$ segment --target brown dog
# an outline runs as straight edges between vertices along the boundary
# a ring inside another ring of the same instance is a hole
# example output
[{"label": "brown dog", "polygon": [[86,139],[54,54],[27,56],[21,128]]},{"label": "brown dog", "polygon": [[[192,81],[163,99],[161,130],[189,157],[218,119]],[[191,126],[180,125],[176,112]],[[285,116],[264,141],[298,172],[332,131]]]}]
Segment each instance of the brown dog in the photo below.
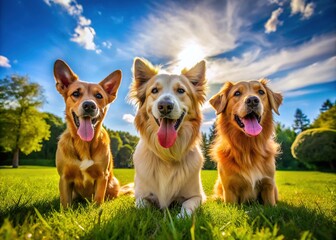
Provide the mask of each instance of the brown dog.
[{"label": "brown dog", "polygon": [[218,117],[216,124],[217,135],[215,141],[212,151],[212,156],[218,164],[218,170],[219,176],[215,188],[215,193],[229,203],[242,203],[260,199],[264,204],[275,205],[278,197],[277,190],[274,178],[275,172],[275,155],[277,154],[279,146],[273,139],[274,129],[272,111],[273,110],[278,114],[278,109],[283,99],[281,94],[272,92],[267,86],[267,80],[261,79],[260,81],[240,82],[235,84],[230,82],[225,83],[222,90],[210,99],[210,104],[216,109]]},{"label": "brown dog", "polygon": [[66,63],[58,59],[54,65],[54,74],[56,82],[56,87],[58,91],[64,98],[66,106],[65,114],[66,118],[67,128],[60,138],[56,154],[56,164],[60,179],[59,185],[60,193],[60,200],[63,207],[68,207],[76,196],[80,196],[94,201],[99,204],[103,203],[105,198],[112,198],[117,196],[119,191],[119,182],[112,174],[113,164],[112,155],[110,149],[110,142],[109,137],[106,131],[102,126],[103,120],[107,112],[109,104],[115,99],[121,80],[121,70],[116,70],[98,84],[84,82],[79,80]]}]

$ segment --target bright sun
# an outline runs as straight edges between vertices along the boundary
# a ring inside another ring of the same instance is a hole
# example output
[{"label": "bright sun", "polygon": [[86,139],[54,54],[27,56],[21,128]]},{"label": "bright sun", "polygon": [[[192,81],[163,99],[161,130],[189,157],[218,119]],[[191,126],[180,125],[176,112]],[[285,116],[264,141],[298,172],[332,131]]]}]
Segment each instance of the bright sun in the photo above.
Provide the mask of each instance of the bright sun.
[{"label": "bright sun", "polygon": [[205,58],[205,54],[201,46],[195,43],[189,43],[191,44],[187,44],[185,48],[178,54],[178,59],[179,63],[178,63],[180,70],[184,68],[190,68],[200,61]]}]

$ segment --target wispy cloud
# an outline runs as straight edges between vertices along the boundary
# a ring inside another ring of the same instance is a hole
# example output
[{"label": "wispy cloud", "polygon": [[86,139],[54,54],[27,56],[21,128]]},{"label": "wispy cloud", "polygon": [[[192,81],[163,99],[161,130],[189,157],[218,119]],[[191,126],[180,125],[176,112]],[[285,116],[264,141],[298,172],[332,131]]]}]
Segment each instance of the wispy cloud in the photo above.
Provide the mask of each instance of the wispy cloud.
[{"label": "wispy cloud", "polygon": [[286,76],[279,79],[274,79],[272,83],[271,83],[273,88],[282,91],[288,91],[298,89],[316,84],[329,82],[336,81],[336,56],[335,56],[328,59],[321,61],[315,63],[305,67],[299,69],[290,73]]},{"label": "wispy cloud", "polygon": [[134,118],[136,118],[131,114],[124,114],[122,118],[123,120],[129,123],[133,123],[134,122]]},{"label": "wispy cloud", "polygon": [[94,40],[96,33],[93,27],[89,26],[91,25],[91,20],[87,18],[82,15],[83,11],[83,9],[82,5],[78,4],[76,0],[44,0],[44,1],[47,5],[51,6],[52,3],[60,6],[67,11],[68,14],[76,18],[78,24],[74,31],[74,33],[70,39],[72,41],[77,43],[85,49],[87,50],[91,50],[96,51],[97,54],[101,53],[102,50],[95,44]]},{"label": "wispy cloud", "polygon": [[111,49],[112,45],[113,44],[109,41],[104,41],[103,40],[102,45],[108,49]]},{"label": "wispy cloud", "polygon": [[[188,4],[188,7],[171,4],[163,7],[157,6],[154,12],[137,23],[135,27],[135,35],[131,44],[131,51],[138,55],[146,57],[151,56],[154,52],[157,57],[164,58],[171,60],[177,60],[177,56],[186,49],[187,46],[193,45],[200,49],[204,56],[211,56],[234,49],[236,46],[240,28],[243,24],[242,19],[238,13],[241,6],[238,1],[228,1],[220,7],[208,5],[208,1],[200,2],[196,5]],[[194,59],[196,61],[201,59]]]},{"label": "wispy cloud", "polygon": [[302,18],[304,19],[308,19],[309,18],[313,15],[315,7],[315,4],[311,2],[307,4],[306,5],[305,0],[291,0],[290,7],[291,5],[291,11],[292,15],[300,13],[302,14]]},{"label": "wispy cloud", "polygon": [[282,22],[278,20],[279,16],[282,14],[283,10],[282,8],[278,8],[277,10],[273,11],[271,16],[268,20],[265,25],[265,32],[268,33],[275,32],[277,30],[277,26],[282,24]]},{"label": "wispy cloud", "polygon": [[8,58],[4,56],[0,55],[0,67],[10,68],[12,66],[8,63],[10,62]]},{"label": "wispy cloud", "polygon": [[268,77],[276,73],[283,71],[295,70],[297,68],[311,64],[317,61],[318,58],[327,55],[335,55],[335,50],[336,34],[313,39],[308,42],[298,46],[279,50],[279,51],[266,54],[259,49],[257,49],[244,53],[241,58],[223,59],[214,59],[208,61],[208,77],[210,83],[222,83],[226,81],[232,81],[234,82],[244,80],[257,79],[263,77]]}]

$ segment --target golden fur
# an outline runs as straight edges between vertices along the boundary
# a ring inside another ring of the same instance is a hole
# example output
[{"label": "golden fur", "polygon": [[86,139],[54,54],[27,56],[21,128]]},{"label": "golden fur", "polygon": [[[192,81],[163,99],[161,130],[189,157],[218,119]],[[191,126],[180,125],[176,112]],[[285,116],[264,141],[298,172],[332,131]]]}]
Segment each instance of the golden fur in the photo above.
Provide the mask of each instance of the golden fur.
[{"label": "golden fur", "polygon": [[[60,176],[59,186],[60,194],[60,200],[63,207],[67,207],[71,205],[73,199],[79,196],[86,198],[100,204],[107,198],[112,198],[117,196],[119,191],[119,182],[113,175],[113,161],[110,149],[110,142],[109,137],[106,131],[102,126],[103,120],[107,112],[109,104],[115,99],[121,80],[121,70],[115,71],[98,84],[96,84],[79,81],[77,76],[72,71],[67,64],[60,60],[56,60],[54,67],[54,74],[56,82],[56,87],[59,92],[64,98],[66,106],[65,114],[66,118],[67,128],[60,138],[56,154],[56,164],[58,172]],[[86,100],[95,104],[98,116],[94,116],[96,122],[94,128],[94,134],[92,141],[85,141],[80,138],[77,132],[78,131],[73,114],[77,115],[79,120],[83,116],[83,105]]]},{"label": "golden fur", "polygon": [[[147,60],[136,58],[133,67],[134,78],[130,92],[130,99],[139,107],[135,119],[135,125],[140,134],[140,140],[133,155],[135,170],[135,187],[136,207],[142,207],[150,202],[161,208],[166,208],[174,201],[182,202],[182,207],[180,216],[190,215],[205,199],[200,177],[200,172],[203,165],[203,158],[199,144],[200,142],[200,128],[202,120],[201,104],[205,101],[205,88],[206,84],[205,75],[205,61],[199,63],[189,70],[184,70],[181,75],[165,74],[159,74],[160,69],[154,66]],[[170,99],[176,104],[171,114],[175,120],[185,111],[184,117],[177,131],[177,136],[176,140],[172,146],[167,148],[160,145],[157,134],[159,127],[154,117],[159,118],[158,107],[158,102],[166,97]],[[181,87],[185,92],[177,93]],[[153,88],[157,88],[158,92],[153,93]]]},{"label": "golden fur", "polygon": [[[215,194],[226,202],[231,203],[242,203],[260,199],[264,204],[275,205],[278,197],[277,189],[274,178],[275,170],[275,157],[278,151],[279,146],[273,139],[274,129],[272,111],[273,109],[278,115],[278,108],[282,101],[282,95],[278,93],[274,93],[267,85],[267,80],[262,79],[258,81],[240,82],[235,84],[230,82],[225,83],[222,89],[214,96],[210,99],[210,103],[216,111],[218,116],[216,123],[216,127],[217,133],[212,151],[213,159],[217,162],[218,170],[218,178],[215,187]],[[249,113],[246,104],[246,99],[251,96],[258,98],[260,102],[256,111],[261,118],[260,123],[262,130],[260,134],[256,136],[249,136],[237,123],[235,119],[235,115],[241,118],[245,116]]]}]

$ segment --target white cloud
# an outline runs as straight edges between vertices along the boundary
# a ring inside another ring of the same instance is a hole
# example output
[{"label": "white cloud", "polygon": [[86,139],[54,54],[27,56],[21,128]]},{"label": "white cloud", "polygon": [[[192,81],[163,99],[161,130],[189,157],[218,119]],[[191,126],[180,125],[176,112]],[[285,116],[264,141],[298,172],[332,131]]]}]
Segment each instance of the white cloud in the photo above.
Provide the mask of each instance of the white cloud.
[{"label": "white cloud", "polygon": [[[194,6],[189,3],[188,8],[172,4],[162,7],[158,6],[153,13],[138,22],[134,29],[135,35],[131,43],[131,51],[135,54],[146,57],[155,54],[156,57],[167,58],[174,61],[185,49],[190,43],[201,48],[204,56],[211,56],[234,49],[237,45],[240,29],[244,23],[242,18],[239,13],[242,5],[237,1],[227,1],[222,7],[206,5],[212,2],[203,1]],[[257,39],[256,34],[253,38]]]},{"label": "white cloud", "polygon": [[72,41],[77,43],[81,46],[85,48],[87,50],[92,50],[99,54],[103,51],[95,44],[94,40],[96,33],[93,27],[89,26],[91,25],[91,20],[87,18],[82,15],[83,11],[83,9],[82,5],[78,4],[76,0],[44,0],[44,1],[47,5],[51,6],[51,2],[52,3],[56,5],[59,5],[67,11],[69,15],[75,17],[77,20],[78,25],[76,27],[74,31],[75,32],[70,39]]},{"label": "white cloud", "polygon": [[108,49],[111,49],[112,45],[113,44],[109,41],[106,41],[102,42],[102,45]]},{"label": "white cloud", "polygon": [[85,48],[85,49],[90,50],[96,50],[97,48],[94,42],[95,32],[95,30],[91,27],[78,25],[75,30],[75,32],[70,40],[77,43]]},{"label": "white cloud", "polygon": [[278,20],[279,16],[282,14],[283,10],[282,8],[278,8],[277,10],[273,11],[271,16],[268,20],[265,25],[265,31],[266,33],[275,32],[277,30],[277,26],[282,24],[282,22]]},{"label": "white cloud", "polygon": [[214,119],[211,119],[208,121],[203,122],[202,125],[205,126],[209,126],[213,125],[214,121],[215,123],[216,118],[212,118]]},{"label": "white cloud", "polygon": [[309,86],[316,84],[329,82],[336,81],[336,56],[317,62],[305,67],[301,68],[290,73],[286,76],[282,78],[273,80],[271,83],[271,86],[279,91],[289,91]]},{"label": "white cloud", "polygon": [[51,6],[51,3],[57,4],[61,6],[67,11],[69,15],[74,16],[78,16],[82,14],[83,10],[83,9],[82,5],[79,4],[75,1],[77,0],[44,0],[44,1],[47,5]]},{"label": "white cloud", "polygon": [[255,49],[249,52],[244,53],[242,57],[238,58],[234,57],[231,59],[220,59],[208,60],[207,71],[207,75],[210,83],[222,83],[226,81],[231,81],[235,82],[243,80],[257,79],[270,76],[270,75],[284,71],[292,70],[316,62],[317,58],[329,55],[335,54],[335,47],[336,35],[332,35],[313,39],[310,41],[299,46],[280,50],[267,55],[263,54],[260,49]]},{"label": "white cloud", "polygon": [[10,68],[12,66],[8,63],[10,62],[8,58],[4,56],[0,55],[0,67]]},{"label": "white cloud", "polygon": [[134,118],[136,118],[131,114],[124,114],[123,116],[123,120],[124,120],[129,123],[133,123],[134,122]]},{"label": "white cloud", "polygon": [[83,16],[79,16],[79,20],[78,24],[81,26],[89,26],[91,24],[91,20],[86,18]]},{"label": "white cloud", "polygon": [[311,3],[313,2],[307,4],[306,5],[305,0],[291,0],[290,7],[291,5],[291,11],[292,15],[300,13],[302,14],[302,18],[304,19],[308,19],[309,18],[313,15],[315,7],[314,3]]}]

